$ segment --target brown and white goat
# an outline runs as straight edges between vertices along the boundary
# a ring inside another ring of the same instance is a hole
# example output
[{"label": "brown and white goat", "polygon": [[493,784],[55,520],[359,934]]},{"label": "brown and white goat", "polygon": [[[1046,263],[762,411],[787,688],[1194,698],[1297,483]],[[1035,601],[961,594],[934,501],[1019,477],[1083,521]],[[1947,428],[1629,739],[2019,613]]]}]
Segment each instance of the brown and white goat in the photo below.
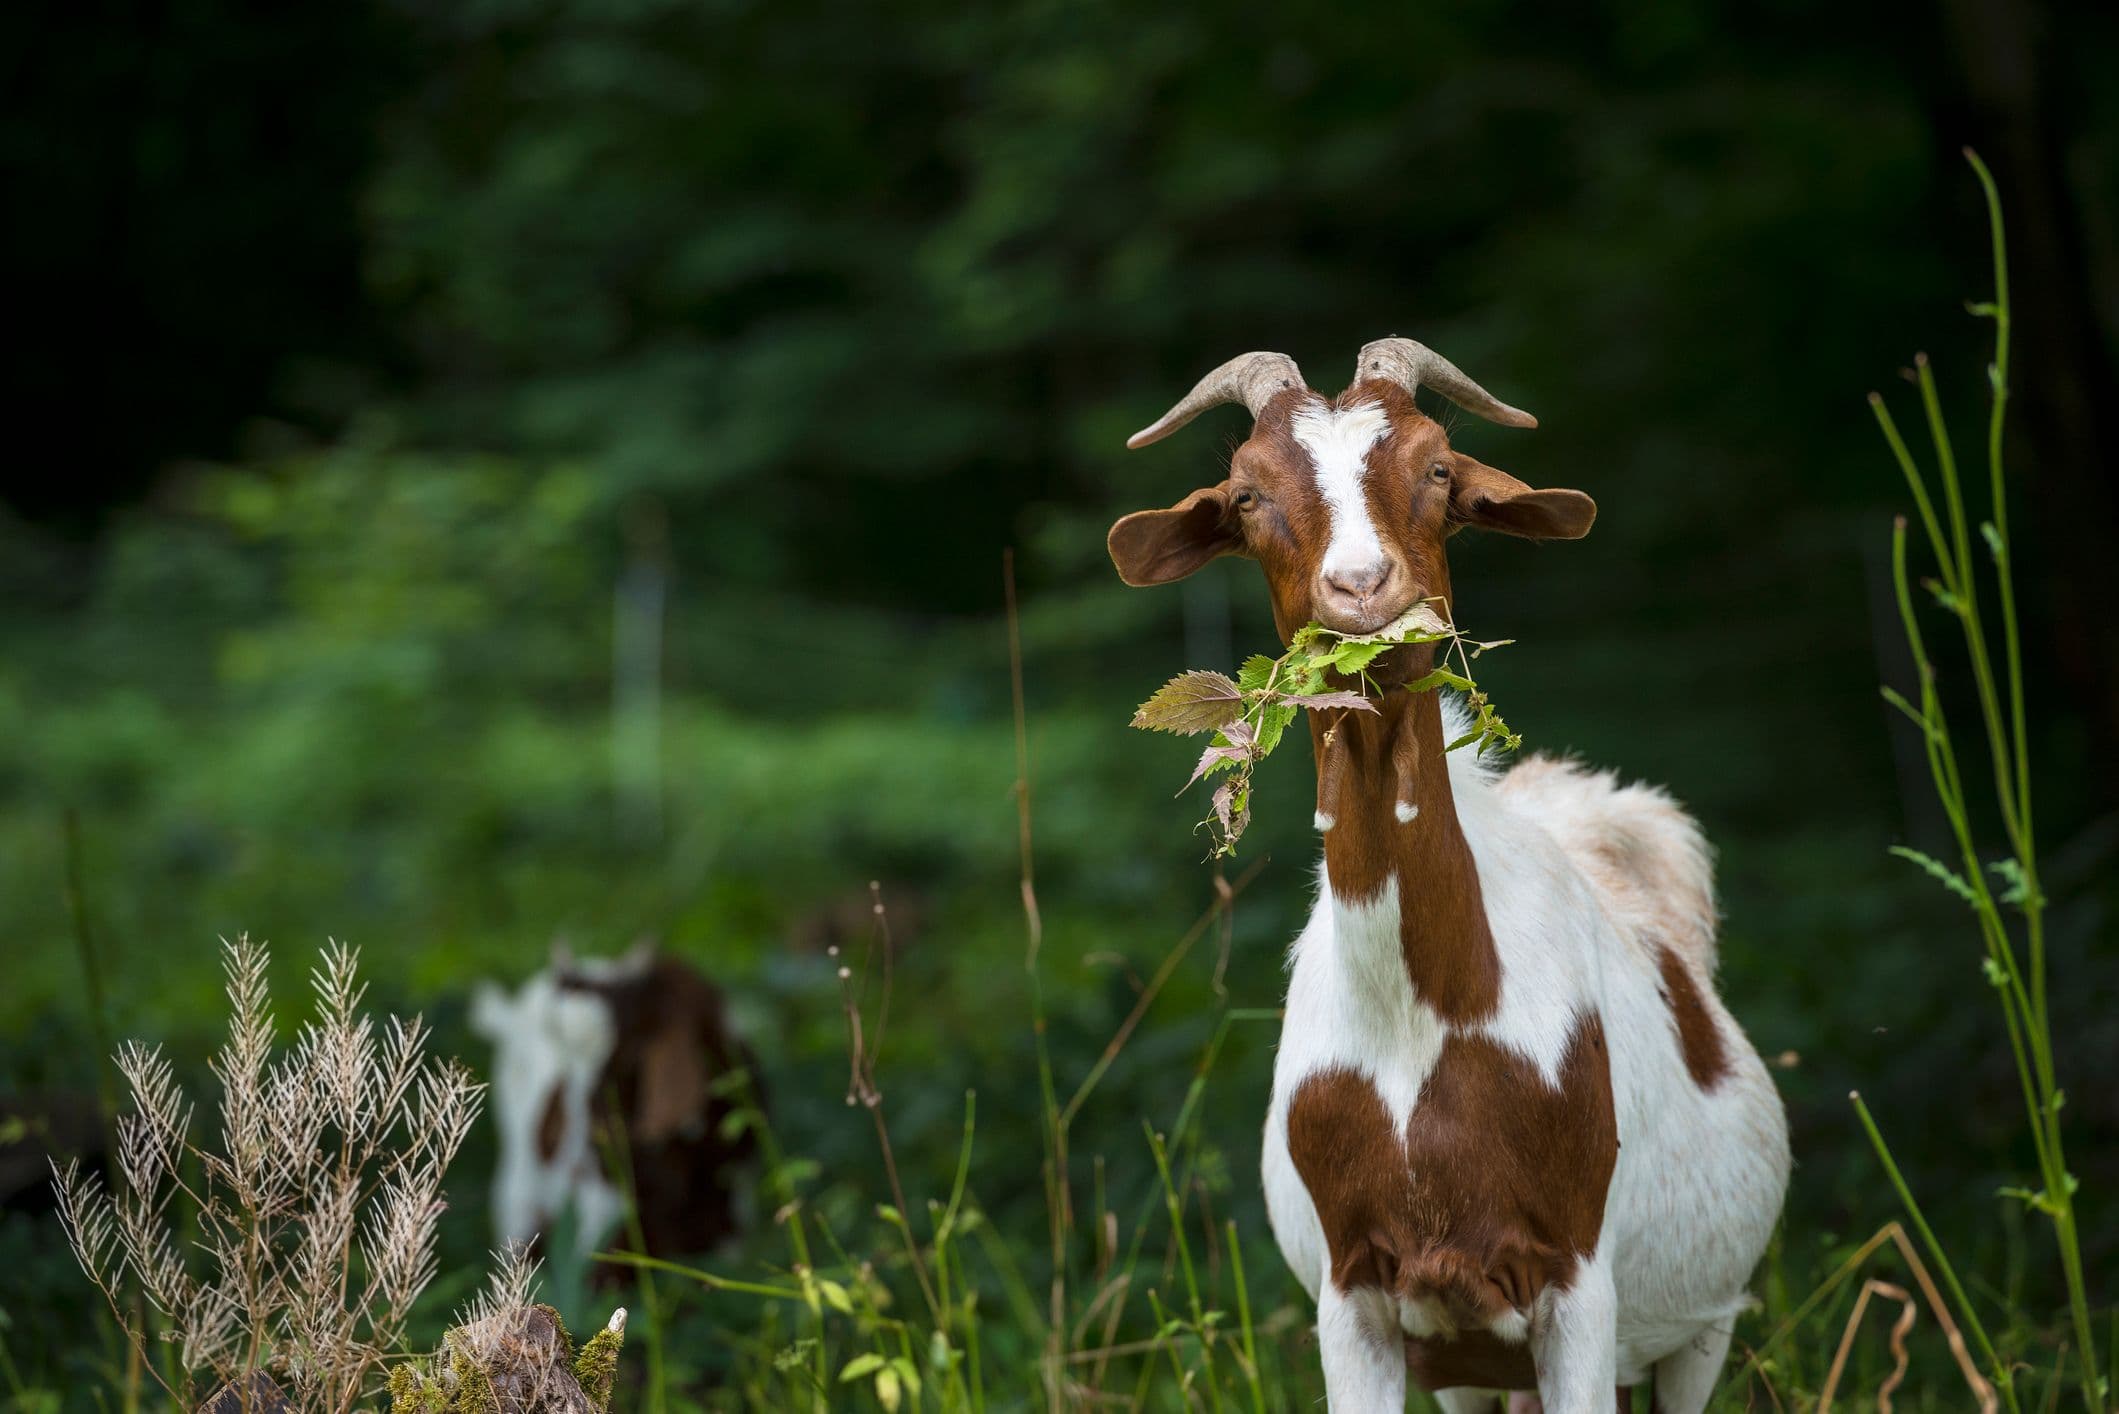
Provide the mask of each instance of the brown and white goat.
[{"label": "brown and white goat", "polygon": [[512,995],[488,983],[474,996],[472,1025],[495,1045],[490,1104],[500,1140],[491,1197],[496,1233],[503,1242],[534,1243],[571,1209],[575,1249],[585,1255],[612,1239],[624,1214],[625,1196],[605,1163],[609,1147],[623,1134],[643,1247],[650,1256],[707,1252],[734,1232],[749,1195],[742,1167],[754,1148],[750,1133],[723,1134],[723,1121],[738,1101],[716,1092],[715,1080],[748,1063],[748,1055],[729,1027],[723,995],[693,967],[641,945],[620,958],[573,959],[563,951]]},{"label": "brown and white goat", "polygon": [[[1662,791],[1539,758],[1501,774],[1444,744],[1458,734],[1438,693],[1384,692],[1377,713],[1310,713],[1324,861],[1316,909],[1295,945],[1262,1159],[1269,1215],[1283,1254],[1315,1300],[1329,1403],[1338,1411],[1401,1411],[1409,1376],[1456,1414],[1492,1409],[1495,1390],[1536,1390],[1550,1414],[1627,1408],[1625,1388],[1652,1377],[1658,1414],[1696,1414],[1707,1402],[1784,1195],[1790,1160],[1782,1105],[1762,1062],[1714,991],[1715,911],[1709,853],[1696,823]],[[1283,639],[1313,619],[1348,634],[1378,630],[1425,599],[1455,609],[1445,544],[1465,526],[1542,539],[1577,539],[1590,529],[1596,506],[1579,490],[1538,490],[1457,450],[1414,400],[1423,384],[1492,422],[1536,426],[1422,345],[1393,337],[1363,348],[1352,385],[1334,399],[1312,392],[1290,358],[1257,352],[1223,364],[1129,446],[1150,444],[1221,402],[1243,403],[1255,421],[1223,478],[1171,507],[1123,517],[1108,538],[1121,577],[1134,586],[1171,582],[1228,553],[1260,562]],[[1432,667],[1432,645],[1393,648],[1369,672],[1388,688]]]}]

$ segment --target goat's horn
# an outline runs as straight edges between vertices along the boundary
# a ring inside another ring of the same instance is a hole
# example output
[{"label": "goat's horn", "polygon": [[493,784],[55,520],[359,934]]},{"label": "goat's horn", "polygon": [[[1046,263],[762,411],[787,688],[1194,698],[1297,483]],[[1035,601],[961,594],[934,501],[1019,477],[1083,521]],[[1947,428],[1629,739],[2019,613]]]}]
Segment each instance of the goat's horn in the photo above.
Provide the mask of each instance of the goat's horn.
[{"label": "goat's horn", "polygon": [[1286,390],[1307,386],[1295,362],[1286,355],[1272,352],[1250,352],[1231,359],[1201,378],[1192,390],[1157,421],[1129,438],[1126,445],[1133,450],[1163,439],[1209,409],[1227,403],[1242,403],[1255,418],[1273,397]]},{"label": "goat's horn", "polygon": [[1537,418],[1525,411],[1500,402],[1448,360],[1414,340],[1392,337],[1369,342],[1360,352],[1355,379],[1381,378],[1396,382],[1412,393],[1423,385],[1433,387],[1458,406],[1492,422],[1511,427],[1536,428]]}]

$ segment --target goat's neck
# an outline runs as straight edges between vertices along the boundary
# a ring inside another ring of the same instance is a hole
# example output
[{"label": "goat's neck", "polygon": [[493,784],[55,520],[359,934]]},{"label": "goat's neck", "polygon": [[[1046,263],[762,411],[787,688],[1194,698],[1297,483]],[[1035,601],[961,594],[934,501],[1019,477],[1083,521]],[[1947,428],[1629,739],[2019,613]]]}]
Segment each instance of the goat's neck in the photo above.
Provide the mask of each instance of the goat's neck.
[{"label": "goat's neck", "polygon": [[[1407,976],[1417,996],[1446,1021],[1469,1021],[1491,1014],[1499,1000],[1499,966],[1473,856],[1459,821],[1445,758],[1444,725],[1437,693],[1388,689],[1379,701],[1380,712],[1310,713],[1319,782],[1317,810],[1332,897],[1341,909],[1372,909],[1381,900],[1395,896],[1397,938]],[[1424,672],[1433,650],[1421,649],[1418,671]]]}]

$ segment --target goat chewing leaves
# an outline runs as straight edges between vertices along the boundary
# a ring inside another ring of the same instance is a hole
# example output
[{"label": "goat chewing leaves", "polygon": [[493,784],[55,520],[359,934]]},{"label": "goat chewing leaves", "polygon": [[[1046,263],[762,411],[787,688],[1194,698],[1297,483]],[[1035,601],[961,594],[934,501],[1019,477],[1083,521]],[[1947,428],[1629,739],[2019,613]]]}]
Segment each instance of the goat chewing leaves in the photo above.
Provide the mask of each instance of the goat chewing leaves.
[{"label": "goat chewing leaves", "polygon": [[[1256,655],[1244,662],[1234,680],[1216,671],[1192,670],[1174,677],[1138,708],[1131,721],[1133,727],[1181,735],[1214,734],[1179,793],[1205,777],[1223,775],[1212,796],[1209,816],[1200,823],[1213,838],[1212,857],[1232,856],[1250,817],[1252,771],[1278,744],[1300,710],[1380,712],[1376,699],[1380,691],[1366,671],[1386,651],[1405,644],[1442,643],[1442,663],[1406,687],[1415,692],[1447,687],[1460,691],[1473,717],[1470,729],[1446,747],[1451,751],[1476,743],[1480,750],[1515,750],[1521,744],[1471,677],[1470,660],[1510,640],[1475,641],[1462,636],[1430,602],[1423,601],[1391,624],[1370,634],[1344,635],[1313,622],[1297,632],[1279,659]],[[1328,681],[1333,673],[1358,685],[1353,688],[1332,688]]]}]

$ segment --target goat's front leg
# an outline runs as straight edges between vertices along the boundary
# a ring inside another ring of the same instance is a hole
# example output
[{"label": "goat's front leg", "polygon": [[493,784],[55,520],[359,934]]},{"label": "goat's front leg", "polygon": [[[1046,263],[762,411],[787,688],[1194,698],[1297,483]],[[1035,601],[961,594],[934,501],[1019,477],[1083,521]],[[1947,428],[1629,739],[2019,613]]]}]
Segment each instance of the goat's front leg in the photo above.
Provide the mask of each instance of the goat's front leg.
[{"label": "goat's front leg", "polygon": [[1605,1414],[1613,1408],[1616,1383],[1616,1298],[1610,1269],[1600,1254],[1580,1264],[1566,1289],[1551,1293],[1541,1319],[1533,1322],[1531,1342],[1544,1414]]},{"label": "goat's front leg", "polygon": [[1406,1399],[1407,1373],[1403,1340],[1386,1302],[1373,1290],[1342,1292],[1328,1271],[1319,1290],[1318,1311],[1319,1343],[1329,1409],[1335,1414],[1402,1414]]}]

